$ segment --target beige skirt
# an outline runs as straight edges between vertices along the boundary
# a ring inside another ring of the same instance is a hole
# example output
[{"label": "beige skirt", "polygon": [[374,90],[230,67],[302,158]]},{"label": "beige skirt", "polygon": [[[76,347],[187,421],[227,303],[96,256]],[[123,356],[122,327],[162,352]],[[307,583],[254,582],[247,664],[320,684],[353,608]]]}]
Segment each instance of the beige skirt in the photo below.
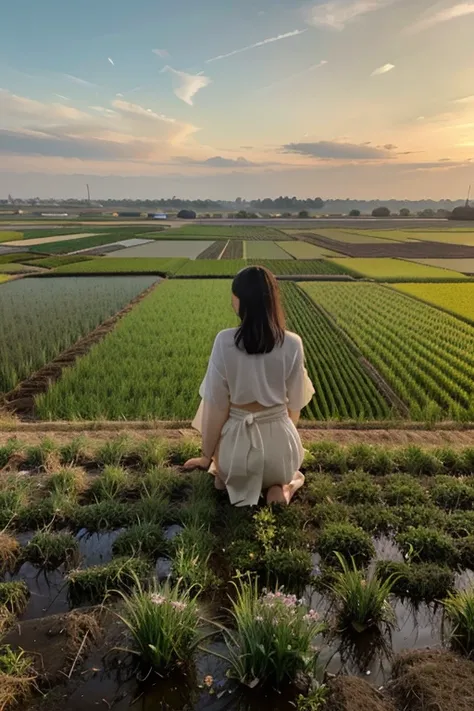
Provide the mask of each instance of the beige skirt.
[{"label": "beige skirt", "polygon": [[258,504],[262,491],[276,485],[282,486],[291,482],[296,472],[300,469],[304,456],[304,450],[297,429],[289,417],[287,407],[283,405],[279,405],[254,414],[238,408],[231,408],[228,419],[223,427],[218,449],[217,473],[225,484],[231,503],[237,506],[252,506]]}]

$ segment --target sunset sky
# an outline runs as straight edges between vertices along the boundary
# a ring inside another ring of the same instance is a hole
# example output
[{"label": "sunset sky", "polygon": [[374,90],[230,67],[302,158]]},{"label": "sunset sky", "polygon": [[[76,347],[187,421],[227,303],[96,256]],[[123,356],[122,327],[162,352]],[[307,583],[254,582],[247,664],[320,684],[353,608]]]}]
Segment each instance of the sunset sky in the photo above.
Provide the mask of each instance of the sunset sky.
[{"label": "sunset sky", "polygon": [[260,197],[284,194],[330,198],[461,198],[474,178],[474,2],[444,0],[336,0],[300,3],[294,0],[80,0],[68,2],[56,0],[18,0],[3,11],[0,26],[0,196],[84,196],[86,180],[96,197]]}]

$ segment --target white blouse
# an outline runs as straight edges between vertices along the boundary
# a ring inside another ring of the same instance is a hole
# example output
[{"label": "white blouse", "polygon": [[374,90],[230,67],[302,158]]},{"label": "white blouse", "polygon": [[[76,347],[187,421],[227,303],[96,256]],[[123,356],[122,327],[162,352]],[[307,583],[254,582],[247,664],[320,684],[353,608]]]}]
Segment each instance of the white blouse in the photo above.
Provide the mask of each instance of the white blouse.
[{"label": "white blouse", "polygon": [[310,402],[315,391],[304,364],[304,353],[302,339],[296,334],[286,330],[283,344],[274,348],[270,353],[260,354],[249,354],[235,345],[234,339],[237,328],[222,331],[216,336],[210,359],[207,372],[199,391],[202,400],[213,404],[223,411],[231,401],[236,407],[256,402],[265,407],[285,404],[290,410],[299,411]]}]

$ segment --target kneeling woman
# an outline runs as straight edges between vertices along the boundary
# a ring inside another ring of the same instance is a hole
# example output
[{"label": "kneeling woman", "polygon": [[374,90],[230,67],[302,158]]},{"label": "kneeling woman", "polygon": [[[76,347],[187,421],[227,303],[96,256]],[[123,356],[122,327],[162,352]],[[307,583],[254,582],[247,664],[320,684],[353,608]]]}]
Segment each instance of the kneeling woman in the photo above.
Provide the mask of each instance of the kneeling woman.
[{"label": "kneeling woman", "polygon": [[239,327],[222,331],[216,337],[205,378],[200,389],[201,403],[193,425],[202,435],[204,457],[189,460],[184,467],[188,469],[199,468],[208,469],[214,474],[216,487],[227,490],[231,503],[237,506],[256,505],[263,491],[267,492],[267,502],[289,503],[295,491],[303,485],[305,479],[299,470],[305,453],[296,426],[301,410],[312,398],[314,390],[305,368],[303,346],[300,336],[285,330],[285,321],[276,278],[264,267],[248,267],[237,274],[232,284],[232,305],[241,322]]}]

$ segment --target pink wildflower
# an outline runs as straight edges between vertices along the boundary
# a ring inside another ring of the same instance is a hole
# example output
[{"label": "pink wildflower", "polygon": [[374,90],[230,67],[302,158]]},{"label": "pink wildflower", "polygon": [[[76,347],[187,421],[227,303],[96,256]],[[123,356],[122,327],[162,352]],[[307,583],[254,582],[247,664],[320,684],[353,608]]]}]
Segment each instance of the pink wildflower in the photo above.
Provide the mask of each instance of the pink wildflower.
[{"label": "pink wildflower", "polygon": [[162,595],[160,594],[154,593],[150,595],[151,602],[157,605],[160,605],[166,602],[166,598]]},{"label": "pink wildflower", "polygon": [[186,609],[186,603],[178,601],[172,601],[171,604],[171,606],[175,609],[179,611],[184,611],[182,610]]}]

